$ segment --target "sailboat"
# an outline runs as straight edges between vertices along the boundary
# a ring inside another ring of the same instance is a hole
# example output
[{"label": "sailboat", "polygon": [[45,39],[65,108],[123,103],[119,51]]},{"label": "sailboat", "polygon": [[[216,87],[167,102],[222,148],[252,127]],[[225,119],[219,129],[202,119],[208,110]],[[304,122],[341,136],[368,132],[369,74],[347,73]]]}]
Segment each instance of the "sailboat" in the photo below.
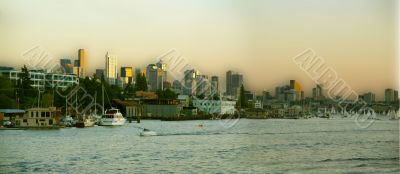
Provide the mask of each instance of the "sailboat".
[{"label": "sailboat", "polygon": [[91,115],[81,114],[79,115],[78,116],[78,120],[75,125],[77,128],[92,127],[94,126],[95,122],[94,118]]},{"label": "sailboat", "polygon": [[[115,126],[124,125],[126,121],[122,114],[119,110],[120,109],[115,108],[111,108],[103,112],[102,118],[100,120],[100,125],[103,126]],[[103,107],[103,111],[104,109],[104,87],[103,85],[102,89]]]}]

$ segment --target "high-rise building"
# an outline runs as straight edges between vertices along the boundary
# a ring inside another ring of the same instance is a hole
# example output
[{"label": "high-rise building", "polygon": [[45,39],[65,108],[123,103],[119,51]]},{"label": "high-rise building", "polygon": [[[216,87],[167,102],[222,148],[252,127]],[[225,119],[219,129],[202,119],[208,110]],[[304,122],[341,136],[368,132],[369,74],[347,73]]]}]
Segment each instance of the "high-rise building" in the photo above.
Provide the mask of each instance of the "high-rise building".
[{"label": "high-rise building", "polygon": [[386,89],[385,90],[385,102],[390,102],[397,101],[399,99],[398,96],[398,91],[390,88]]},{"label": "high-rise building", "polygon": [[116,84],[117,76],[117,56],[115,55],[110,54],[107,52],[105,57],[106,59],[105,63],[106,71],[105,73],[107,80],[109,84]]},{"label": "high-rise building", "polygon": [[233,72],[231,71],[227,71],[226,74],[226,95],[232,95],[231,92],[232,90],[231,89],[232,85],[231,78]]},{"label": "high-rise building", "polygon": [[208,77],[207,75],[197,75],[195,79],[196,81],[196,95],[200,95],[209,96],[211,91],[211,88]]},{"label": "high-rise building", "polygon": [[301,87],[299,83],[295,80],[290,80],[290,88],[296,92],[301,92]]},{"label": "high-rise building", "polygon": [[62,68],[64,73],[67,74],[72,74],[73,72],[73,66],[70,59],[60,59],[60,64]]},{"label": "high-rise building", "polygon": [[191,70],[186,70],[184,73],[184,82],[182,88],[182,90],[183,94],[188,95],[196,95],[197,90],[196,89],[196,78],[199,74],[199,72],[198,71],[194,69],[189,69]]},{"label": "high-rise building", "polygon": [[105,79],[105,73],[104,75],[105,70],[103,69],[96,69],[96,78],[101,79],[103,76]]},{"label": "high-rise building", "polygon": [[172,84],[172,86],[171,90],[175,92],[175,93],[182,94],[182,85],[180,81],[178,80],[174,80]]},{"label": "high-rise building", "polygon": [[363,94],[358,97],[364,101],[369,104],[375,102],[375,94],[370,92]]},{"label": "high-rise building", "polygon": [[212,76],[211,79],[211,94],[214,94],[212,95],[217,94],[218,96],[219,92],[219,80],[218,76]]},{"label": "high-rise building", "polygon": [[161,62],[156,63],[158,64],[149,64],[146,69],[146,76],[149,87],[149,90],[152,91],[163,90],[164,88],[163,86],[165,81],[167,81],[166,70],[166,65]]},{"label": "high-rise building", "polygon": [[133,81],[133,74],[132,67],[121,67],[120,78],[121,78],[122,86],[123,87],[125,87],[128,83],[132,83]]},{"label": "high-rise building", "polygon": [[234,97],[237,98],[239,94],[240,88],[242,86],[243,82],[243,75],[238,73],[236,73],[232,71],[228,71],[226,74],[226,94]]},{"label": "high-rise building", "polygon": [[78,52],[78,56],[79,66],[78,64],[79,70],[79,75],[77,76],[81,77],[84,77],[85,73],[85,54],[84,49],[79,49]]},{"label": "high-rise building", "polygon": [[312,96],[314,100],[321,100],[323,99],[322,90],[321,86],[319,85],[316,86],[316,87],[312,89]]}]

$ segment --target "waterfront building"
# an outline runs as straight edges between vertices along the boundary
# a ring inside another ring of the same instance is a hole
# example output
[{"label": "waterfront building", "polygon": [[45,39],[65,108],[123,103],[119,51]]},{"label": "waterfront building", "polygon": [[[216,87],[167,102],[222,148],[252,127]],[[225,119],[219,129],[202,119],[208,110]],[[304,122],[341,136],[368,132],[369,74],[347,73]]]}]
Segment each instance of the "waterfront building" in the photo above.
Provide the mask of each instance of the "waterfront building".
[{"label": "waterfront building", "polygon": [[178,104],[176,100],[162,99],[145,99],[147,100],[143,100],[143,118],[164,119],[174,119],[179,118],[182,110],[182,106]]},{"label": "waterfront building", "polygon": [[255,103],[254,101],[254,108],[259,109],[263,109],[263,105],[262,101],[258,100],[257,99]]},{"label": "waterfront building", "polygon": [[4,122],[9,122],[7,121],[12,122],[10,121],[15,120],[16,117],[23,117],[23,116],[25,112],[24,110],[18,109],[0,109],[0,123],[2,126]]},{"label": "waterfront building", "polygon": [[109,54],[107,51],[105,58],[106,58],[105,65],[106,68],[105,71],[106,78],[109,84],[116,84],[117,74],[117,56],[112,54]]},{"label": "waterfront building", "polygon": [[51,128],[56,127],[59,125],[60,121],[60,110],[58,110],[54,107],[50,107],[48,108],[33,108],[27,109],[24,115],[15,117],[15,120],[10,121],[14,124],[15,127],[36,128]]},{"label": "waterfront building", "polygon": [[225,114],[229,114],[231,115],[235,113],[235,109],[236,101],[218,100],[207,100],[195,99],[197,100],[193,100],[193,106],[198,108],[201,111],[206,114],[219,114],[223,115]]},{"label": "waterfront building", "polygon": [[[33,83],[31,86],[35,88],[42,89],[46,87],[51,87],[51,88],[55,87],[60,88],[66,88],[73,85],[78,85],[79,83],[79,78],[74,74],[65,74],[47,73],[43,71],[37,70],[30,70],[29,73],[31,79]],[[2,75],[8,77],[16,86],[20,77],[21,71],[14,70],[11,70],[7,71],[2,71]]]},{"label": "waterfront building", "polygon": [[178,95],[177,99],[183,107],[189,107],[189,105],[190,97],[187,95]]}]

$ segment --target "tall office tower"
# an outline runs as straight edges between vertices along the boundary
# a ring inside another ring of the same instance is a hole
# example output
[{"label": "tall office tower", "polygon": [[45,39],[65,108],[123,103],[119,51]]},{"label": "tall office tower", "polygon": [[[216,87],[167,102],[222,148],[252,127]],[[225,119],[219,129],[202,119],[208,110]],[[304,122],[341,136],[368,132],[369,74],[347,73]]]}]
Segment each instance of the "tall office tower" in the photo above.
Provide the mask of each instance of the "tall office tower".
[{"label": "tall office tower", "polygon": [[211,88],[208,77],[207,75],[198,75],[195,77],[196,83],[196,95],[202,95],[206,97],[210,95],[211,89]]},{"label": "tall office tower", "polygon": [[163,87],[164,83],[162,82],[166,81],[166,72],[164,68],[164,71],[162,67],[158,68],[157,64],[149,64],[146,69],[146,76],[149,87],[149,90],[152,91],[162,90],[165,88]]},{"label": "tall office tower", "polygon": [[97,79],[101,79],[103,76],[105,79],[105,73],[104,75],[105,70],[103,69],[96,69],[96,77]]},{"label": "tall office tower", "polygon": [[295,80],[290,80],[290,89],[291,89],[297,92],[301,92],[301,87],[299,83]]},{"label": "tall office tower", "polygon": [[172,84],[172,86],[171,90],[172,90],[176,93],[183,94],[182,89],[182,85],[180,81],[178,80],[174,80]]},{"label": "tall office tower", "polygon": [[166,64],[161,61],[163,60],[158,60],[160,61],[156,63],[156,65],[158,69],[158,83],[157,81],[158,89],[164,90],[165,88],[166,90],[166,86],[164,86],[165,83],[163,82],[167,82],[167,66]]},{"label": "tall office tower", "polygon": [[367,103],[369,104],[375,102],[375,94],[370,92],[363,94],[359,96],[359,99],[361,99]]},{"label": "tall office tower", "polygon": [[182,88],[183,94],[188,95],[195,95],[196,91],[196,82],[195,78],[199,75],[199,72],[197,70],[193,69],[189,70],[186,70],[184,73],[184,82]]},{"label": "tall office tower", "polygon": [[108,82],[110,84],[116,84],[117,76],[117,56],[115,55],[110,54],[107,52],[105,57],[106,59],[105,64],[106,70],[105,74]]},{"label": "tall office tower", "polygon": [[121,83],[122,87],[124,87],[129,83],[131,83],[132,85],[133,79],[133,74],[132,67],[121,67],[120,77],[121,79],[122,85]]},{"label": "tall office tower", "polygon": [[236,98],[238,98],[240,93],[240,89],[243,84],[243,76],[242,74],[234,73],[236,74],[232,74],[231,79],[231,95],[235,97]]},{"label": "tall office tower", "polygon": [[84,49],[79,49],[78,52],[78,59],[79,63],[78,68],[79,66],[79,72],[78,76],[80,77],[84,77],[85,73],[85,54]]},{"label": "tall office tower", "polygon": [[218,96],[219,92],[219,80],[218,76],[212,76],[211,79],[211,94],[217,94]]},{"label": "tall office tower", "polygon": [[70,59],[60,59],[60,64],[63,70],[62,71],[66,74],[72,74],[73,72],[73,66]]},{"label": "tall office tower", "polygon": [[240,88],[243,84],[243,75],[232,71],[227,71],[226,74],[226,94],[232,96],[234,96],[236,99],[239,95]]},{"label": "tall office tower", "polygon": [[390,88],[386,89],[385,90],[385,102],[391,102],[399,100],[398,95],[398,91]]},{"label": "tall office tower", "polygon": [[322,90],[322,89],[320,85],[317,85],[316,87],[312,89],[312,96],[314,100],[319,100],[323,99]]},{"label": "tall office tower", "polygon": [[226,95],[232,95],[231,92],[232,91],[231,88],[232,84],[231,86],[232,83],[231,82],[232,71],[227,71],[226,74]]}]

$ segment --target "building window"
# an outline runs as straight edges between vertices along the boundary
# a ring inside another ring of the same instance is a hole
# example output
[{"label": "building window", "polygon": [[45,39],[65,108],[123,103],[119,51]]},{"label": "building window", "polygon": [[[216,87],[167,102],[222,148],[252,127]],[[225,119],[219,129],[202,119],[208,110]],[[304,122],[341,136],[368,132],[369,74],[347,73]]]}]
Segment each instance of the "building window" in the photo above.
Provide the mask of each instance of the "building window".
[{"label": "building window", "polygon": [[37,110],[36,115],[36,117],[39,117],[39,114]]},{"label": "building window", "polygon": [[27,119],[23,119],[23,122],[26,123],[27,121]]},{"label": "building window", "polygon": [[50,117],[50,112],[46,112],[46,117]]},{"label": "building window", "polygon": [[41,117],[45,117],[45,112],[41,112]]}]

